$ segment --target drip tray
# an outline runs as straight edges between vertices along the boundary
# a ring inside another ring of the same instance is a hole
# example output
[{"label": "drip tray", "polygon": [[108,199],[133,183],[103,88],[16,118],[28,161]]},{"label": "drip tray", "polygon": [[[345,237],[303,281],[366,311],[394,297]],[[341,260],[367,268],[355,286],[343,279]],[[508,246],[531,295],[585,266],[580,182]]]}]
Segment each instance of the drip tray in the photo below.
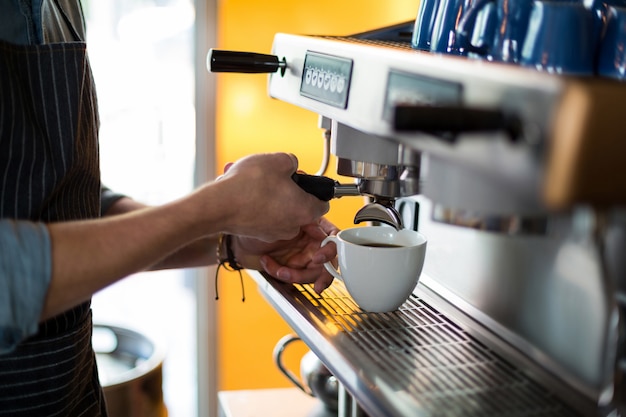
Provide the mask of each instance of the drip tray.
[{"label": "drip tray", "polygon": [[364,313],[352,300],[342,283],[336,280],[321,296],[315,293],[311,285],[288,285],[280,283],[257,272],[250,272],[263,294],[282,316],[337,377],[367,414],[373,416],[535,416],[568,416],[579,415],[558,398],[556,394],[531,378],[527,371],[522,371],[440,312],[415,293],[399,310],[389,313]]}]

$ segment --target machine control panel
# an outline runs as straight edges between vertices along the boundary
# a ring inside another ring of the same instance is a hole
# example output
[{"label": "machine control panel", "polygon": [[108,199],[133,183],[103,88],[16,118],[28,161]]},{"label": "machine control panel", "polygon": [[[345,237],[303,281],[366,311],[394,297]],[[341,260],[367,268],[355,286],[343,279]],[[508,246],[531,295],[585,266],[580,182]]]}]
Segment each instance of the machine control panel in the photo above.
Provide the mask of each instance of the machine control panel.
[{"label": "machine control panel", "polygon": [[350,59],[307,51],[305,59],[300,91],[301,95],[341,109],[347,108],[348,96],[352,71],[353,61]]}]

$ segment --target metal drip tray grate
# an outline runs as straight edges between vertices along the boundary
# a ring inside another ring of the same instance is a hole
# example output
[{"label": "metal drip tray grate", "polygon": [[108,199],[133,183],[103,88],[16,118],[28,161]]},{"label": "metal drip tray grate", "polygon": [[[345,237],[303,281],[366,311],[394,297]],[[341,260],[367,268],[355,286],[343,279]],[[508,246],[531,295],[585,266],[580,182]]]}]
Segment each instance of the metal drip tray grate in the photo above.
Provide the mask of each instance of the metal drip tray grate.
[{"label": "metal drip tray grate", "polygon": [[388,313],[365,313],[358,307],[347,293],[343,285],[337,281],[320,296],[308,285],[294,285],[299,292],[300,303],[310,303],[313,308],[323,315],[325,328],[334,325],[337,331],[347,336],[356,349],[369,361],[368,366],[377,377],[383,380],[396,391],[406,393],[425,415],[450,416],[568,416],[576,414],[547,389],[535,382],[484,344],[477,340],[415,294],[399,310]]}]

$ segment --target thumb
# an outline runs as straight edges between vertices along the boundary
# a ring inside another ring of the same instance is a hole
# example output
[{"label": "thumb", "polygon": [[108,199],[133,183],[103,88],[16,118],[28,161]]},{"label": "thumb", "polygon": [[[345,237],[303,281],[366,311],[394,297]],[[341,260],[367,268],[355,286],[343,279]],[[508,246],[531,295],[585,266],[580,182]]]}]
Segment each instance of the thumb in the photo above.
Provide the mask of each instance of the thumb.
[{"label": "thumb", "polygon": [[228,171],[232,166],[235,163],[231,162],[228,162],[224,167],[223,172],[224,170],[224,173],[228,172]]}]

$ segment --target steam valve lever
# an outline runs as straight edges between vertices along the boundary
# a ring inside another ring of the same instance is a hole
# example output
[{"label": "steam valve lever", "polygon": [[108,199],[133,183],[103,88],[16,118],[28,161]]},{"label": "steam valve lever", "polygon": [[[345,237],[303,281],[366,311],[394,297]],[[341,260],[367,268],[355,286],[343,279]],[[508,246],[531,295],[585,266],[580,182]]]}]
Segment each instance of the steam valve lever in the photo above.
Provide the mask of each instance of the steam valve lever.
[{"label": "steam valve lever", "polygon": [[207,56],[207,69],[212,72],[249,73],[273,73],[281,70],[281,75],[284,75],[287,65],[285,58],[279,61],[279,56],[248,52],[231,51],[211,49]]},{"label": "steam valve lever", "polygon": [[334,198],[339,198],[343,196],[357,196],[361,195],[356,184],[341,184],[331,178],[323,176],[310,175],[296,172],[292,175],[292,179],[305,191],[315,196],[322,201],[329,201]]},{"label": "steam valve lever", "polygon": [[315,196],[322,201],[329,201],[335,197],[335,186],[337,182],[330,178],[322,176],[317,176],[299,173],[294,173],[291,178],[305,191]]},{"label": "steam valve lever", "polygon": [[439,134],[446,133],[453,134],[468,132],[485,132],[502,131],[507,133],[512,141],[517,141],[523,134],[522,124],[519,118],[514,115],[498,110],[474,108],[468,108],[460,106],[438,106],[416,105],[399,105],[395,107],[394,122],[394,128],[398,131],[404,132],[417,131]]}]

